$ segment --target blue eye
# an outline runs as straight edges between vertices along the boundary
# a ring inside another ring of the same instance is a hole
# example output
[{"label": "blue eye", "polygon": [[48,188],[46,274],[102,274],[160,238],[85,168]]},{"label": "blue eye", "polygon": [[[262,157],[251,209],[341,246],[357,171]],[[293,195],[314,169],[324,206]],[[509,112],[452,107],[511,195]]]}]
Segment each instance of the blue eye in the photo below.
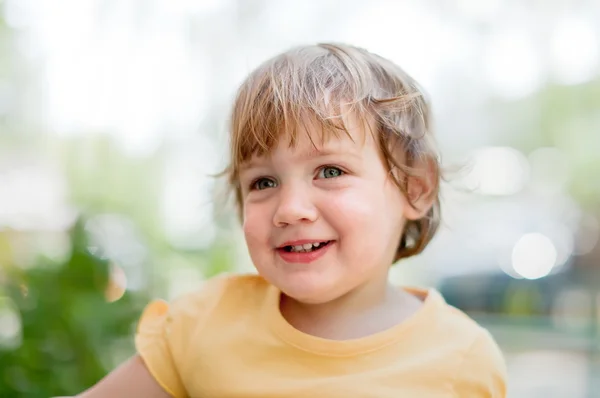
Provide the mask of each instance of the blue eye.
[{"label": "blue eye", "polygon": [[344,172],[340,169],[336,167],[330,166],[325,166],[319,170],[319,175],[318,173],[319,178],[333,178],[341,176]]},{"label": "blue eye", "polygon": [[251,189],[258,190],[262,190],[270,188],[273,188],[277,186],[276,182],[272,179],[268,178],[260,178],[258,179],[252,183],[251,188]]}]

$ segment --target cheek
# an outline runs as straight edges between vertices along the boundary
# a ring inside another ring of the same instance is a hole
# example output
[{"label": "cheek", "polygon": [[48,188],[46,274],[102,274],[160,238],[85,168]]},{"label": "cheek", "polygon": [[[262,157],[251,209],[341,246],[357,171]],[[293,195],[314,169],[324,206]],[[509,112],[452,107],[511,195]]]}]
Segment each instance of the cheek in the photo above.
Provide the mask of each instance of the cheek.
[{"label": "cheek", "polygon": [[389,219],[397,223],[403,223],[404,217],[404,212],[406,204],[405,198],[400,189],[392,182],[388,182],[383,191],[384,205],[386,208],[389,215]]},{"label": "cheek", "polygon": [[396,186],[390,186],[387,184],[383,186],[379,185],[359,188],[354,188],[329,199],[329,205],[331,212],[337,213],[341,216],[352,215],[352,218],[371,220],[394,219],[401,217],[403,206],[402,194]]},{"label": "cheek", "polygon": [[351,245],[358,247],[365,247],[370,250],[380,246],[387,246],[391,240],[395,240],[400,232],[403,224],[402,210],[403,206],[402,194],[395,185],[390,187],[379,187],[379,189],[360,189],[346,192],[330,199],[327,204],[328,222],[335,227],[338,233]]},{"label": "cheek", "polygon": [[242,228],[246,240],[249,245],[258,240],[261,240],[268,233],[266,224],[268,220],[264,207],[257,204],[251,204],[246,206],[245,207]]},{"label": "cheek", "polygon": [[353,189],[335,196],[327,201],[327,210],[322,212],[329,215],[328,220],[331,224],[337,226],[338,232],[343,235],[355,234],[358,230],[361,234],[369,234],[385,218],[385,211],[382,210],[385,204],[381,197],[381,189],[378,193],[372,190],[362,189]]}]

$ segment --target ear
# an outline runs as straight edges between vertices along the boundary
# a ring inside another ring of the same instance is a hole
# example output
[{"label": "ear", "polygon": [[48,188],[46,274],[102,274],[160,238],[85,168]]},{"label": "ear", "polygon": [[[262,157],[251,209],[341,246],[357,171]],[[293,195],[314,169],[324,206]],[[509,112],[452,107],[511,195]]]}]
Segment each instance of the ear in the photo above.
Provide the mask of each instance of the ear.
[{"label": "ear", "polygon": [[407,176],[406,181],[406,197],[407,203],[404,210],[404,215],[407,220],[417,220],[423,218],[432,207],[437,195],[439,186],[439,173],[436,161],[428,157],[423,159],[419,159],[414,166],[416,173],[415,175]]}]

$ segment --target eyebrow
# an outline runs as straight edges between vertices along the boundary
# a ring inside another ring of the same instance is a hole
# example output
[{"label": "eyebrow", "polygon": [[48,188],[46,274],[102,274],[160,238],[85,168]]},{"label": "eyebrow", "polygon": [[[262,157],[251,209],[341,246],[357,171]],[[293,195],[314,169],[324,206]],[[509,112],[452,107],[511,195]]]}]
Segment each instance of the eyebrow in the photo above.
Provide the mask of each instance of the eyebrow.
[{"label": "eyebrow", "polygon": [[334,155],[352,155],[357,156],[349,151],[341,152],[330,148],[326,148],[322,150],[317,149],[313,147],[308,151],[298,156],[303,160]]},{"label": "eyebrow", "polygon": [[[307,160],[320,157],[324,157],[328,156],[339,155],[350,156],[355,158],[359,158],[359,155],[351,151],[342,151],[334,150],[330,148],[326,148],[322,150],[311,147],[311,149],[297,156],[297,160]],[[262,166],[262,164],[258,164],[260,161],[257,162],[254,158],[240,164],[240,170],[246,170],[251,168],[258,167]]]}]

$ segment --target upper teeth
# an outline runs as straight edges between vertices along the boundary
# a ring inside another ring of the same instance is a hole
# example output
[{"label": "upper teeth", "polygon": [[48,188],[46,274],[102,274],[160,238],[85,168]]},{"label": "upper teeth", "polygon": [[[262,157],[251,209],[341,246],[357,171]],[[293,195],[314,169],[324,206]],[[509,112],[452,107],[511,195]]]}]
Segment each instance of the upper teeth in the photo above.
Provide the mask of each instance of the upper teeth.
[{"label": "upper teeth", "polygon": [[313,249],[313,248],[317,248],[325,242],[316,242],[312,243],[306,243],[302,245],[298,245],[292,246],[291,245],[292,251],[309,251]]}]

